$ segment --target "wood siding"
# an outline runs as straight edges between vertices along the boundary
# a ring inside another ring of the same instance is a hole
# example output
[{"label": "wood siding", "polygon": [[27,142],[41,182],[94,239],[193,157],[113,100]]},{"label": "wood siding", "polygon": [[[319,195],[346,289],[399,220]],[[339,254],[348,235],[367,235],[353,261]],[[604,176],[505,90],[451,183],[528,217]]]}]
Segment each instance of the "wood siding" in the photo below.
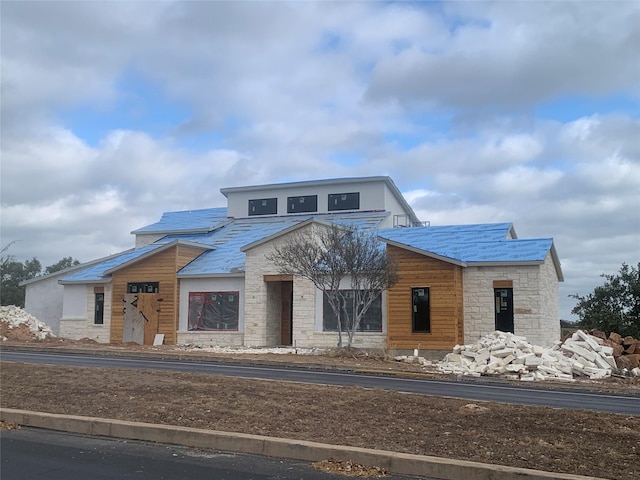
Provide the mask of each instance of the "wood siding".
[{"label": "wood siding", "polygon": [[[110,339],[110,343],[122,343],[124,322],[123,304],[124,296],[127,292],[127,284],[133,282],[158,282],[157,309],[157,332],[165,335],[164,344],[175,344],[178,326],[179,298],[179,286],[176,272],[202,253],[202,249],[178,245],[162,251],[116,271],[112,275],[112,305]],[[145,331],[145,343],[151,336],[151,332]],[[156,319],[152,320],[155,328]]]},{"label": "wood siding", "polygon": [[[408,349],[449,350],[457,344],[464,342],[462,267],[393,246],[387,246],[387,255],[398,264],[399,282],[388,291],[387,312],[387,346],[391,349]],[[430,333],[412,333],[412,288],[428,287],[430,295]]]}]

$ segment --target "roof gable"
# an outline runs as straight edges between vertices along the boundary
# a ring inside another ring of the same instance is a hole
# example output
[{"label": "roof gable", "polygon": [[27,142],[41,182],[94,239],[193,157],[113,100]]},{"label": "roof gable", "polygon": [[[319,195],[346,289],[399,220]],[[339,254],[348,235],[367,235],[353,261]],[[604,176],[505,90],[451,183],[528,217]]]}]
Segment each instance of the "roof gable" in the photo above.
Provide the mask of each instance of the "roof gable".
[{"label": "roof gable", "polygon": [[59,284],[84,283],[105,282],[109,280],[109,276],[114,272],[175,246],[182,245],[208,250],[213,247],[206,245],[177,239],[167,243],[156,243],[139,248],[125,251],[118,255],[114,255],[103,261],[76,272],[59,280]]},{"label": "roof gable", "polygon": [[551,238],[531,239],[516,239],[512,224],[508,223],[486,224],[443,226],[433,226],[421,228],[387,229],[379,231],[379,239],[385,243],[461,266],[513,264],[523,265],[543,263],[547,255],[551,252],[558,277],[562,281],[563,277],[558,258]]}]

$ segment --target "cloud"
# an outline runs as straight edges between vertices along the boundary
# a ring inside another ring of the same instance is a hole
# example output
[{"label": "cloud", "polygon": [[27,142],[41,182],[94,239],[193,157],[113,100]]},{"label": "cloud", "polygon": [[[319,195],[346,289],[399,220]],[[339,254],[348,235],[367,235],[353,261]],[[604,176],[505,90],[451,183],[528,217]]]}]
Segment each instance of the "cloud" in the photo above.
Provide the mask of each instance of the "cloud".
[{"label": "cloud", "polygon": [[372,101],[420,102],[439,107],[468,108],[487,108],[498,107],[508,110],[531,107],[534,103],[569,94],[602,96],[618,90],[637,96],[638,76],[637,56],[640,32],[636,27],[640,20],[638,9],[632,2],[617,2],[615,12],[611,12],[610,4],[603,2],[532,2],[515,6],[505,2],[471,4],[466,1],[447,6],[448,18],[454,24],[444,48],[432,48],[428,37],[393,56],[383,58],[376,64],[366,98]]},{"label": "cloud", "polygon": [[[632,263],[640,259],[640,181],[639,32],[640,8],[632,2],[547,2],[456,2],[434,3],[333,2],[164,2],[10,2],[3,4],[1,62],[2,245],[19,238],[11,252],[19,258],[39,257],[46,266],[70,255],[85,261],[132,247],[130,231],[158,220],[163,211],[225,205],[221,187],[323,178],[389,174],[423,220],[438,224],[514,221],[519,237],[554,237],[567,279],[562,292],[583,293],[600,282],[599,273],[614,273],[623,261]],[[565,297],[561,306],[564,317],[570,309]]]}]

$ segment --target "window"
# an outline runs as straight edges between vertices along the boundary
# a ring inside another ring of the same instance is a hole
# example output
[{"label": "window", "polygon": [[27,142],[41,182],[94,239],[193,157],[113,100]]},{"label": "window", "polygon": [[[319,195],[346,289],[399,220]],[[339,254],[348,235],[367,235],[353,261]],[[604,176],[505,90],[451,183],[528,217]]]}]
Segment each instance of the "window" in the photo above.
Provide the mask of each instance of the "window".
[{"label": "window", "polygon": [[423,287],[421,288],[412,288],[412,331],[415,333],[430,333],[430,302],[429,287]]},{"label": "window", "polygon": [[287,197],[287,213],[294,213],[313,212],[317,212],[317,195],[311,195],[307,196]]},{"label": "window", "polygon": [[102,325],[104,322],[104,293],[95,293],[94,320],[94,325]]},{"label": "window", "polygon": [[328,194],[328,211],[343,210],[355,210],[359,209],[359,193],[343,193],[339,194]]},{"label": "window", "polygon": [[[358,329],[359,332],[382,332],[382,308],[381,295],[378,295],[371,304],[360,322]],[[324,292],[323,311],[323,331],[338,331],[338,325],[337,318],[329,302],[328,292]],[[353,321],[355,302],[354,290],[343,290],[342,292],[345,298],[346,302],[342,301],[342,312],[343,332],[346,328],[345,324],[347,308],[348,310],[349,321]]]},{"label": "window", "polygon": [[127,284],[127,293],[134,293],[138,294],[145,293],[159,293],[159,282],[133,282]]},{"label": "window", "polygon": [[277,198],[268,198],[266,199],[257,199],[249,200],[249,210],[248,212],[249,216],[262,215],[277,214]]},{"label": "window", "polygon": [[190,292],[189,297],[188,330],[191,331],[226,330],[238,330],[239,306],[239,292]]}]

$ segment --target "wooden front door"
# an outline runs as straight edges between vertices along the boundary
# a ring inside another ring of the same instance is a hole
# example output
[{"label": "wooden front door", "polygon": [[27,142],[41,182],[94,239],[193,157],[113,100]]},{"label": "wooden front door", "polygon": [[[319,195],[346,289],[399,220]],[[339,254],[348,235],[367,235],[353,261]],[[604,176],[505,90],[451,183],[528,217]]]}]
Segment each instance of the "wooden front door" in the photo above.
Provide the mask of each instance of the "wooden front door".
[{"label": "wooden front door", "polygon": [[158,305],[158,293],[126,293],[123,300],[124,306],[123,343],[127,343],[132,342],[147,345],[153,345],[154,338],[158,331],[159,310]]}]

